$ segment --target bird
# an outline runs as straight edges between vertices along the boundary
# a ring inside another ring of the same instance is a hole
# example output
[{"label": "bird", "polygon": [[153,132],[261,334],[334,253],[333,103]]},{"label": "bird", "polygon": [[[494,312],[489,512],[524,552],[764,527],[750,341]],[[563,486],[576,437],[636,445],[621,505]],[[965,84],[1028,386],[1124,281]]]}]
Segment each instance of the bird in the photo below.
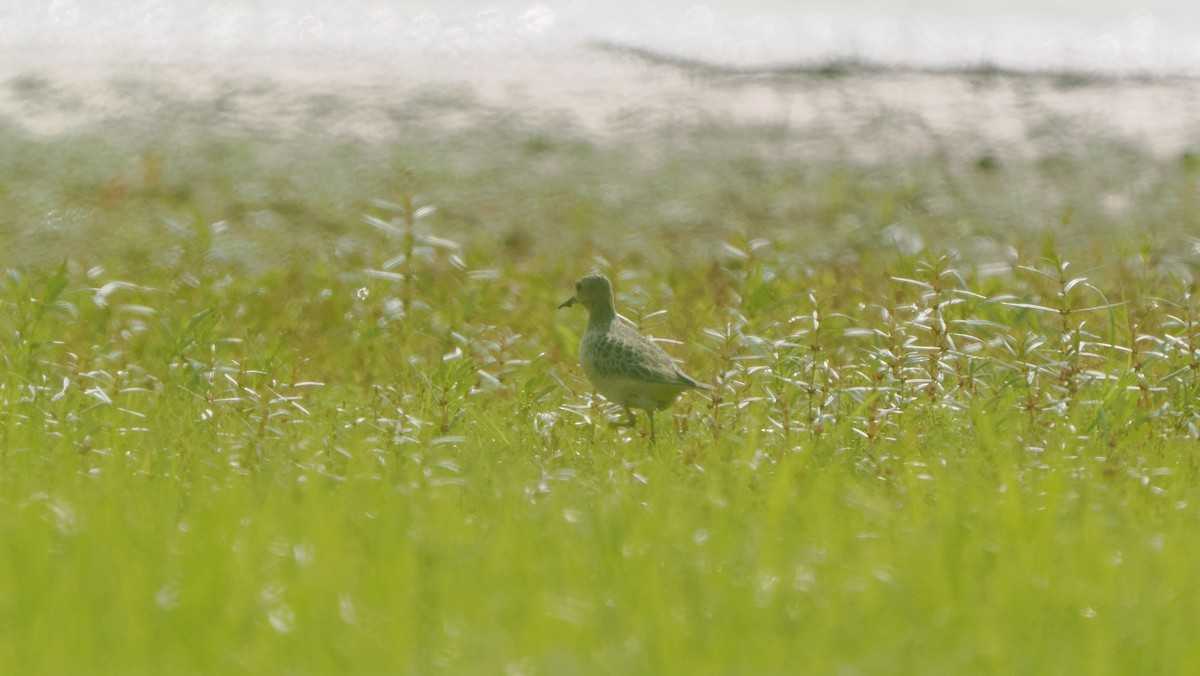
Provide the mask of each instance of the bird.
[{"label": "bird", "polygon": [[588,310],[589,320],[579,345],[579,363],[596,390],[608,400],[622,407],[628,419],[623,426],[636,427],[633,409],[643,409],[649,418],[651,442],[655,439],[654,411],[667,409],[685,390],[714,388],[698,382],[684,373],[661,347],[628,324],[621,322],[616,312],[611,282],[602,274],[590,274],[577,281],[574,295],[559,305],[559,310],[579,303]]}]

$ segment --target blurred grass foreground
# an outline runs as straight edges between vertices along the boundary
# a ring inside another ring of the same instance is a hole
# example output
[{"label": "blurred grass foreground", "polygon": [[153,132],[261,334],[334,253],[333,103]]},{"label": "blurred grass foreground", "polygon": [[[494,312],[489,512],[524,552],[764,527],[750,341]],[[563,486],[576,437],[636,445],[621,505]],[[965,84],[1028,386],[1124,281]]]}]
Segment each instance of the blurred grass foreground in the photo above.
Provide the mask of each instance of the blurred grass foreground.
[{"label": "blurred grass foreground", "polygon": [[[1094,80],[990,73],[807,72],[766,74],[690,71],[607,53],[589,65],[614,76],[571,87],[555,65],[540,85],[389,80],[389,75],[25,68],[0,84],[0,651],[0,673],[865,673],[1188,673],[1200,659],[1200,476],[1200,308],[1196,282],[1200,225],[1200,129],[1183,114],[1197,98],[1195,82]],[[660,422],[659,441],[606,425],[613,408],[593,394],[573,360],[583,316],[554,310],[589,269],[612,276],[624,312],[716,391],[687,394]]]}]

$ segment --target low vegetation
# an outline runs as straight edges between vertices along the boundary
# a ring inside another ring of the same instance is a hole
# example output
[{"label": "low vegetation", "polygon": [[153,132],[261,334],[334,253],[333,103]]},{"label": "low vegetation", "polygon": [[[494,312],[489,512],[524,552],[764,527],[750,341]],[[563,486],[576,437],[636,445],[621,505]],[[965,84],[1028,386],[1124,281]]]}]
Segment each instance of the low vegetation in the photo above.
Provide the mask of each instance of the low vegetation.
[{"label": "low vegetation", "polygon": [[[115,673],[1182,673],[1200,658],[1197,440],[1200,436],[1200,308],[1196,284],[1200,167],[1194,157],[1154,158],[1117,141],[1059,133],[1036,158],[962,157],[953,148],[866,165],[795,154],[805,131],[703,123],[593,137],[563,122],[474,107],[470,99],[428,97],[394,113],[394,138],[385,142],[248,129],[197,132],[191,125],[219,115],[204,102],[176,102],[174,119],[109,121],[62,136],[35,137],[12,126],[0,164],[0,618],[0,672]],[[616,411],[590,390],[574,360],[582,315],[555,311],[577,277],[595,268],[611,276],[625,315],[716,390],[685,395],[659,422],[659,440],[606,424]],[[455,130],[437,123],[448,108],[475,116]]]}]

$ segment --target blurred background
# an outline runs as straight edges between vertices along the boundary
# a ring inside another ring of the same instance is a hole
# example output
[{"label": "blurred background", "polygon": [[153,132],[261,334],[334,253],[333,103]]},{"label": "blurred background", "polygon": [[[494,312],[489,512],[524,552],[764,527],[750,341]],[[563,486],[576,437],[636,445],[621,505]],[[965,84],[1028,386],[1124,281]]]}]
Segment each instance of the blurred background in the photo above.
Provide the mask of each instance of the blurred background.
[{"label": "blurred background", "polygon": [[836,62],[937,69],[982,67],[1030,71],[1081,71],[1110,74],[1196,75],[1200,62],[1200,4],[1175,0],[1069,0],[1004,2],[929,0],[890,2],[879,0],[759,0],[710,3],[676,0],[649,3],[632,0],[499,0],[492,2],[405,0],[398,2],[318,0],[139,0],[104,2],[56,0],[38,3],[5,3],[0,9],[0,42],[20,55],[30,48],[139,50],[157,59],[192,60],[248,51],[262,53],[296,50],[400,57],[429,50],[449,54],[561,47],[597,42],[614,43],[676,57],[745,68],[812,66]]},{"label": "blurred background", "polygon": [[[1018,231],[1094,247],[1096,227],[1142,231],[1150,214],[1167,242],[1190,228],[1185,200],[1200,165],[1200,4],[1167,0],[1076,0],[988,2],[842,0],[741,2],[546,0],[453,1],[281,0],[54,0],[42,3],[0,3],[0,127],[10,150],[0,161],[0,233],[25,257],[59,257],[57,234],[118,230],[128,237],[112,246],[136,259],[147,246],[132,224],[175,216],[233,223],[235,233],[264,233],[281,224],[315,237],[314,251],[341,251],[328,242],[357,228],[378,199],[439,205],[438,232],[473,241],[483,250],[506,245],[529,255],[569,243],[603,254],[660,246],[671,256],[710,256],[734,233],[795,238],[794,250],[809,258],[850,257],[879,246],[914,252],[932,240],[968,252],[986,223],[989,243],[976,258],[990,262]],[[871,214],[881,184],[899,197]],[[270,265],[273,258],[246,254],[246,266]],[[549,241],[535,233],[568,225]],[[600,231],[619,232],[624,239],[598,239]],[[108,236],[83,240],[91,251]],[[1181,208],[1159,219],[1156,209]]]}]

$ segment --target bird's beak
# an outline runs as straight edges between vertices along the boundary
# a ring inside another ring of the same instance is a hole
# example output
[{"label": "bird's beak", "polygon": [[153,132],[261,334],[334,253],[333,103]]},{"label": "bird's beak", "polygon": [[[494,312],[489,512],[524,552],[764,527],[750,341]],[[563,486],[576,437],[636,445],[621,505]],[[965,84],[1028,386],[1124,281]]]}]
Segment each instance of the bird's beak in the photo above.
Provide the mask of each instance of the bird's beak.
[{"label": "bird's beak", "polygon": [[575,296],[571,297],[558,306],[558,310],[559,309],[570,307],[574,305],[577,301]]}]

